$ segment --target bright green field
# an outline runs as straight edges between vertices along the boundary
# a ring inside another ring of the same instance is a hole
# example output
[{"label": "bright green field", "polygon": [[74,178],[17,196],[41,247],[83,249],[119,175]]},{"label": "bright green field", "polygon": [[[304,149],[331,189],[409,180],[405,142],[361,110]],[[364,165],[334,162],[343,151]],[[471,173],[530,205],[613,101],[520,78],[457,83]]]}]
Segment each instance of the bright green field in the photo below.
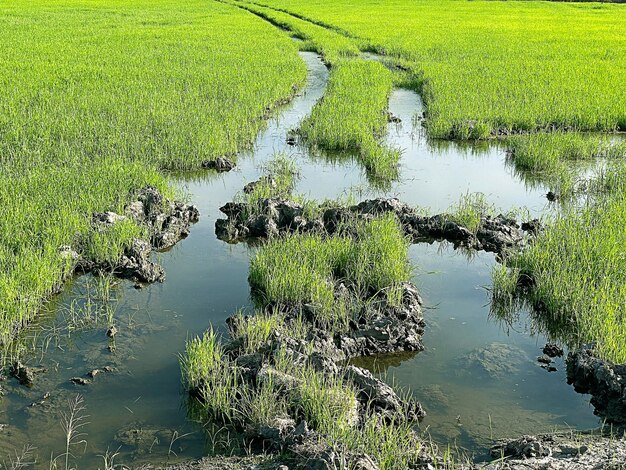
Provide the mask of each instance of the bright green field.
[{"label": "bright green field", "polygon": [[351,0],[261,0],[262,4],[284,9],[346,31],[361,39],[361,47],[374,49],[404,60],[416,77],[416,86],[421,90],[427,107],[429,133],[435,137],[485,137],[493,129],[533,130],[549,126],[608,131],[626,128],[626,5],[590,3],[468,1],[456,0],[396,0],[382,1],[366,0],[355,2]]},{"label": "bright green field", "polygon": [[93,236],[90,221],[92,211],[121,211],[133,192],[149,183],[171,193],[163,170],[197,168],[201,161],[236,152],[253,139],[263,124],[261,118],[277,101],[290,97],[305,78],[305,68],[293,43],[269,24],[244,11],[215,2],[193,1],[183,3],[167,0],[127,2],[97,0],[25,1],[0,1],[0,297],[0,344],[6,343],[18,325],[29,320],[70,268],[57,249],[64,244],[92,258],[117,257],[142,228],[127,224],[103,236]]}]

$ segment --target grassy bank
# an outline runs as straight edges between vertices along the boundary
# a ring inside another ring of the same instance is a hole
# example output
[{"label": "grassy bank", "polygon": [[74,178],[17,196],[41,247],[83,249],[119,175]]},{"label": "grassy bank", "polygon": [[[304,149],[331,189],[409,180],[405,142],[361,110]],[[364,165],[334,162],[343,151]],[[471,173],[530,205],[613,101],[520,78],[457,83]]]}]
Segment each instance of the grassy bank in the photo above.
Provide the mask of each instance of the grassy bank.
[{"label": "grassy bank", "polygon": [[90,224],[92,212],[112,210],[121,213],[136,190],[149,184],[172,196],[167,180],[160,170],[197,168],[201,161],[236,152],[246,145],[263,125],[261,118],[276,102],[292,95],[295,85],[303,81],[306,69],[296,53],[296,46],[267,23],[246,12],[218,3],[194,1],[182,5],[168,0],[144,2],[62,0],[51,2],[13,2],[0,4],[0,29],[2,33],[0,84],[4,95],[0,105],[0,310],[0,345],[9,341],[15,329],[31,317],[68,272],[72,264],[59,250],[66,245],[91,259],[118,258],[128,243],[144,229],[133,224],[122,224],[115,230],[94,232]]},{"label": "grassy bank", "polygon": [[374,45],[378,51],[403,59],[419,79],[418,86],[427,108],[428,132],[434,137],[478,138],[487,136],[494,129],[535,130],[550,127],[605,131],[626,128],[626,43],[623,36],[623,25],[626,20],[626,8],[622,5],[579,3],[462,1],[398,0],[383,3],[317,0],[262,0],[263,4],[281,8],[336,26]]},{"label": "grassy bank", "polygon": [[332,69],[327,90],[323,98],[314,108],[310,116],[301,123],[300,132],[307,142],[327,150],[344,150],[353,151],[371,176],[387,180],[396,176],[400,155],[400,150],[390,148],[382,143],[381,139],[386,129],[388,100],[392,89],[392,73],[378,62],[354,59],[342,61]]}]

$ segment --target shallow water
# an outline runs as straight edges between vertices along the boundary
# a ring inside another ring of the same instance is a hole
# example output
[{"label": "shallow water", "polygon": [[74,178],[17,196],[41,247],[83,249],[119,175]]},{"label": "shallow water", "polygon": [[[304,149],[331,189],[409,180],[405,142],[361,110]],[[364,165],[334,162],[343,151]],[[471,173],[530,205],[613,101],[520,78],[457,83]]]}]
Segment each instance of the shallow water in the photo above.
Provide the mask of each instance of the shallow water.
[{"label": "shallow water", "polygon": [[[84,443],[73,448],[80,469],[102,466],[101,454],[120,451],[117,462],[171,461],[201,456],[214,448],[199,425],[188,420],[177,357],[184,350],[186,338],[200,334],[211,324],[223,330],[224,320],[237,309],[250,306],[247,278],[249,251],[245,244],[229,245],[215,239],[214,226],[221,205],[231,200],[244,184],[260,177],[262,164],[279,150],[292,154],[303,176],[295,190],[318,199],[333,198],[350,193],[359,198],[394,195],[410,204],[429,208],[432,213],[444,210],[468,192],[484,192],[488,200],[504,210],[525,205],[535,215],[545,210],[545,188],[528,188],[506,167],[504,149],[487,145],[480,148],[427,141],[413,115],[422,113],[419,96],[407,90],[395,90],[390,103],[391,112],[402,119],[401,125],[390,124],[388,142],[403,149],[401,180],[385,191],[371,190],[362,167],[350,156],[311,155],[305,147],[286,145],[287,130],[297,127],[323,93],[329,71],[313,53],[301,53],[310,71],[305,90],[271,119],[250,152],[240,155],[237,170],[226,174],[201,173],[173,179],[187,190],[202,214],[188,238],[157,258],[167,271],[166,282],[136,291],[130,283],[122,282],[111,292],[115,300],[105,303],[115,310],[115,322],[120,331],[111,352],[103,313],[87,327],[67,332],[69,311],[93,311],[97,307],[95,280],[88,275],[77,279],[49,305],[48,312],[23,336],[39,349],[26,354],[28,365],[41,365],[49,370],[37,377],[34,389],[27,389],[10,380],[2,384],[7,393],[0,403],[0,423],[9,425],[0,432],[0,456],[29,443],[37,447],[38,468],[47,468],[51,457],[65,452],[60,412],[68,410],[67,400],[79,393],[83,396],[89,423],[82,428]],[[427,311],[426,351],[412,358],[387,358],[384,368],[403,385],[411,386],[430,412],[426,422],[433,436],[443,439],[458,438],[461,444],[473,448],[483,445],[488,436],[484,420],[491,414],[494,438],[509,432],[547,430],[564,422],[577,428],[595,424],[586,397],[576,395],[564,381],[561,365],[559,373],[549,374],[532,362],[544,340],[519,331],[507,335],[501,325],[488,319],[487,295],[480,285],[488,285],[493,256],[479,253],[470,262],[461,253],[434,245],[413,245],[410,256],[416,268],[416,281],[429,305],[438,307]],[[523,354],[513,354],[513,374],[490,382],[471,372],[458,375],[457,357],[496,341],[518,346]],[[68,379],[107,365],[115,366],[117,372],[99,374],[89,386],[72,385]],[[41,401],[48,391],[50,396],[33,407],[31,403]]]}]

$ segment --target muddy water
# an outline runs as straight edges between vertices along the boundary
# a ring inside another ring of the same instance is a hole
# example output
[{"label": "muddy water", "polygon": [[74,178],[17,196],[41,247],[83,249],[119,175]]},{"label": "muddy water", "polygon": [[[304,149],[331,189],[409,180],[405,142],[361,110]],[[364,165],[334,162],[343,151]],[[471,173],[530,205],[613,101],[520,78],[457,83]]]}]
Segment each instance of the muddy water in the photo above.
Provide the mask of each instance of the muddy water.
[{"label": "muddy water", "polygon": [[[181,383],[177,356],[184,351],[185,340],[204,331],[210,324],[223,329],[225,319],[237,309],[250,306],[247,278],[249,250],[244,244],[230,246],[215,239],[214,226],[219,210],[245,183],[259,178],[261,165],[276,152],[288,152],[299,165],[303,177],[296,190],[322,200],[351,193],[358,198],[394,195],[409,203],[440,212],[468,192],[483,192],[491,202],[504,209],[523,206],[538,214],[545,209],[545,188],[528,189],[505,165],[504,150],[494,147],[461,147],[455,144],[435,145],[425,138],[413,116],[422,112],[418,95],[404,90],[394,91],[389,108],[403,123],[389,125],[389,142],[403,149],[401,180],[385,191],[372,190],[360,165],[348,155],[313,155],[304,147],[285,145],[287,131],[296,127],[322,95],[329,73],[314,53],[301,53],[310,71],[305,90],[271,119],[252,151],[240,156],[238,170],[220,176],[207,172],[173,179],[188,191],[203,216],[188,238],[157,258],[167,271],[166,282],[137,291],[125,281],[112,288],[108,299],[89,275],[77,279],[49,305],[48,313],[24,335],[24,343],[36,348],[24,355],[29,365],[46,367],[31,390],[8,380],[1,384],[6,396],[0,402],[0,444],[0,463],[11,450],[29,444],[36,446],[37,468],[48,468],[51,459],[65,452],[61,413],[68,413],[68,400],[80,393],[84,399],[85,425],[72,450],[79,468],[103,468],[103,454],[119,452],[116,462],[161,462],[201,456],[229,443],[223,435],[218,442],[207,438],[201,426],[189,418]],[[549,375],[532,363],[542,340],[523,331],[507,333],[500,324],[488,320],[485,292],[479,286],[488,284],[493,257],[479,254],[469,261],[461,254],[433,245],[419,245],[411,248],[411,257],[416,267],[416,280],[432,310],[427,311],[426,352],[414,357],[396,357],[367,364],[396,377],[399,384],[411,386],[428,407],[430,432],[441,439],[458,437],[465,446],[481,445],[486,435],[484,418],[491,415],[494,436],[522,430],[543,430],[564,423],[581,428],[595,423],[584,397],[577,397],[564,382],[562,371]],[[469,367],[458,368],[458,358],[480,347],[500,342],[511,346],[511,369],[519,372],[488,380]],[[91,384],[83,386],[70,383],[71,378],[108,365],[115,371],[97,375]],[[109,310],[119,330],[114,343],[105,335]]]}]

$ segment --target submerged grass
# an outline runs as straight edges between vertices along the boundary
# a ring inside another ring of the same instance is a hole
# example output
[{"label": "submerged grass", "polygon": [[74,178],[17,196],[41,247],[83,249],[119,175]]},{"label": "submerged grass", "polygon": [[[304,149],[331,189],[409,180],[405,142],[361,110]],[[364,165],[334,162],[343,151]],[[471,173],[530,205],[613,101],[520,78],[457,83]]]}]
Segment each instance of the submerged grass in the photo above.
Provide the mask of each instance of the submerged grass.
[{"label": "submerged grass", "polygon": [[388,100],[392,89],[392,73],[378,62],[357,59],[341,61],[332,71],[327,89],[323,98],[313,109],[312,114],[301,123],[300,133],[309,143],[328,150],[345,150],[354,151],[371,176],[382,179],[392,179],[397,176],[397,169],[401,151],[383,145],[381,140],[386,129]]},{"label": "submerged grass", "polygon": [[128,222],[105,231],[92,229],[91,213],[111,210],[123,214],[124,206],[138,189],[152,184],[170,198],[174,194],[161,170],[197,168],[202,161],[233,153],[247,145],[264,124],[261,118],[275,103],[292,95],[295,86],[304,80],[305,66],[296,54],[296,46],[267,23],[243,11],[225,5],[194,0],[183,5],[169,0],[126,2],[122,1],[58,0],[51,2],[5,2],[0,5],[0,29],[2,33],[0,84],[4,94],[0,104],[0,316],[0,345],[10,340],[15,329],[29,320],[72,268],[72,263],[59,249],[67,245],[84,256],[115,261],[142,228]]}]

